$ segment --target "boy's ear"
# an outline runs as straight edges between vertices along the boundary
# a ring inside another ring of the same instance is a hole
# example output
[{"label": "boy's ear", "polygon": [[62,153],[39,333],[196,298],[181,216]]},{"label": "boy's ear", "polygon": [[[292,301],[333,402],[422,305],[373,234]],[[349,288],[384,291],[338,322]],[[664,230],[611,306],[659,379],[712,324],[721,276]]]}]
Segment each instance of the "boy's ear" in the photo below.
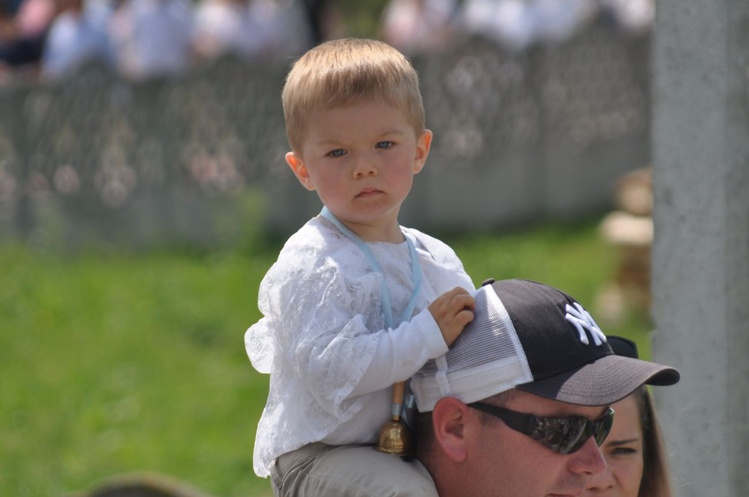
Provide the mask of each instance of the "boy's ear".
[{"label": "boy's ear", "polygon": [[423,168],[426,162],[431,146],[433,134],[431,130],[425,129],[422,134],[418,137],[416,145],[416,154],[414,164],[413,173],[418,174]]},{"label": "boy's ear", "polygon": [[301,184],[307,189],[311,191],[315,191],[315,186],[302,159],[292,151],[286,153],[285,160]]}]

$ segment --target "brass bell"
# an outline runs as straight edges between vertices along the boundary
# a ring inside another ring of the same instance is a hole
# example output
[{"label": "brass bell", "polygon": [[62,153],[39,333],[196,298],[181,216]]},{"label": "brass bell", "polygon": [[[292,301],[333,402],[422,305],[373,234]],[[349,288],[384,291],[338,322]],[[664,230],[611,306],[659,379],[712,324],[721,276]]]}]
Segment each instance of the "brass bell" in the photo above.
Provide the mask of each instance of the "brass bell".
[{"label": "brass bell", "polygon": [[405,382],[399,382],[393,385],[392,406],[392,419],[384,424],[380,430],[379,435],[378,442],[375,449],[381,452],[405,457],[414,455],[414,444],[412,434],[410,428],[401,419],[401,414],[403,405],[405,386]]}]

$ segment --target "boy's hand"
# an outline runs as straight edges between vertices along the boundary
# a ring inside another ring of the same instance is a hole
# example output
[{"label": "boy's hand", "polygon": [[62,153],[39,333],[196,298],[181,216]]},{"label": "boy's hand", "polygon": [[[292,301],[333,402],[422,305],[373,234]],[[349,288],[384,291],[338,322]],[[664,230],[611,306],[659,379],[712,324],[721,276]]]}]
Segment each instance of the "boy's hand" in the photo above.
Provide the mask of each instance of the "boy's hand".
[{"label": "boy's hand", "polygon": [[473,320],[474,316],[475,301],[472,295],[466,290],[460,287],[456,287],[440,296],[431,303],[428,308],[439,327],[443,337],[448,347],[451,346],[463,330],[465,326]]}]

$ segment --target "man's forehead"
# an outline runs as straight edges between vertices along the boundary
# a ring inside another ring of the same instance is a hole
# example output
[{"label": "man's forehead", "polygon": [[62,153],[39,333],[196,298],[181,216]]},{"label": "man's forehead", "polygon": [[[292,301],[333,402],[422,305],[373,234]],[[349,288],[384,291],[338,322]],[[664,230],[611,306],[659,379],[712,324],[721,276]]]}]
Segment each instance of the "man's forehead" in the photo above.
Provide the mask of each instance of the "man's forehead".
[{"label": "man's forehead", "polygon": [[584,417],[590,419],[596,419],[602,415],[609,406],[585,406],[562,402],[546,398],[520,390],[516,389],[505,405],[506,408],[522,412],[549,417],[562,417],[575,416]]}]

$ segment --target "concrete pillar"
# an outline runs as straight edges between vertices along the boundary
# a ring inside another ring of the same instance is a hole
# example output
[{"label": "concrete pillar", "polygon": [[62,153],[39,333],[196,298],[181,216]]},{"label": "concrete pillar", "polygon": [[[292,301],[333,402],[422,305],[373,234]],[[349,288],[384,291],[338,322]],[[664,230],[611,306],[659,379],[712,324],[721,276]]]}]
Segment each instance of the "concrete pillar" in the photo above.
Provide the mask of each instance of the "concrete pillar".
[{"label": "concrete pillar", "polygon": [[653,311],[656,327],[653,345],[653,360],[677,366],[683,373],[682,382],[675,387],[655,389],[657,407],[671,455],[677,497],[741,497],[749,495],[749,2],[745,0],[658,0],[654,48],[653,123],[654,194]]}]

